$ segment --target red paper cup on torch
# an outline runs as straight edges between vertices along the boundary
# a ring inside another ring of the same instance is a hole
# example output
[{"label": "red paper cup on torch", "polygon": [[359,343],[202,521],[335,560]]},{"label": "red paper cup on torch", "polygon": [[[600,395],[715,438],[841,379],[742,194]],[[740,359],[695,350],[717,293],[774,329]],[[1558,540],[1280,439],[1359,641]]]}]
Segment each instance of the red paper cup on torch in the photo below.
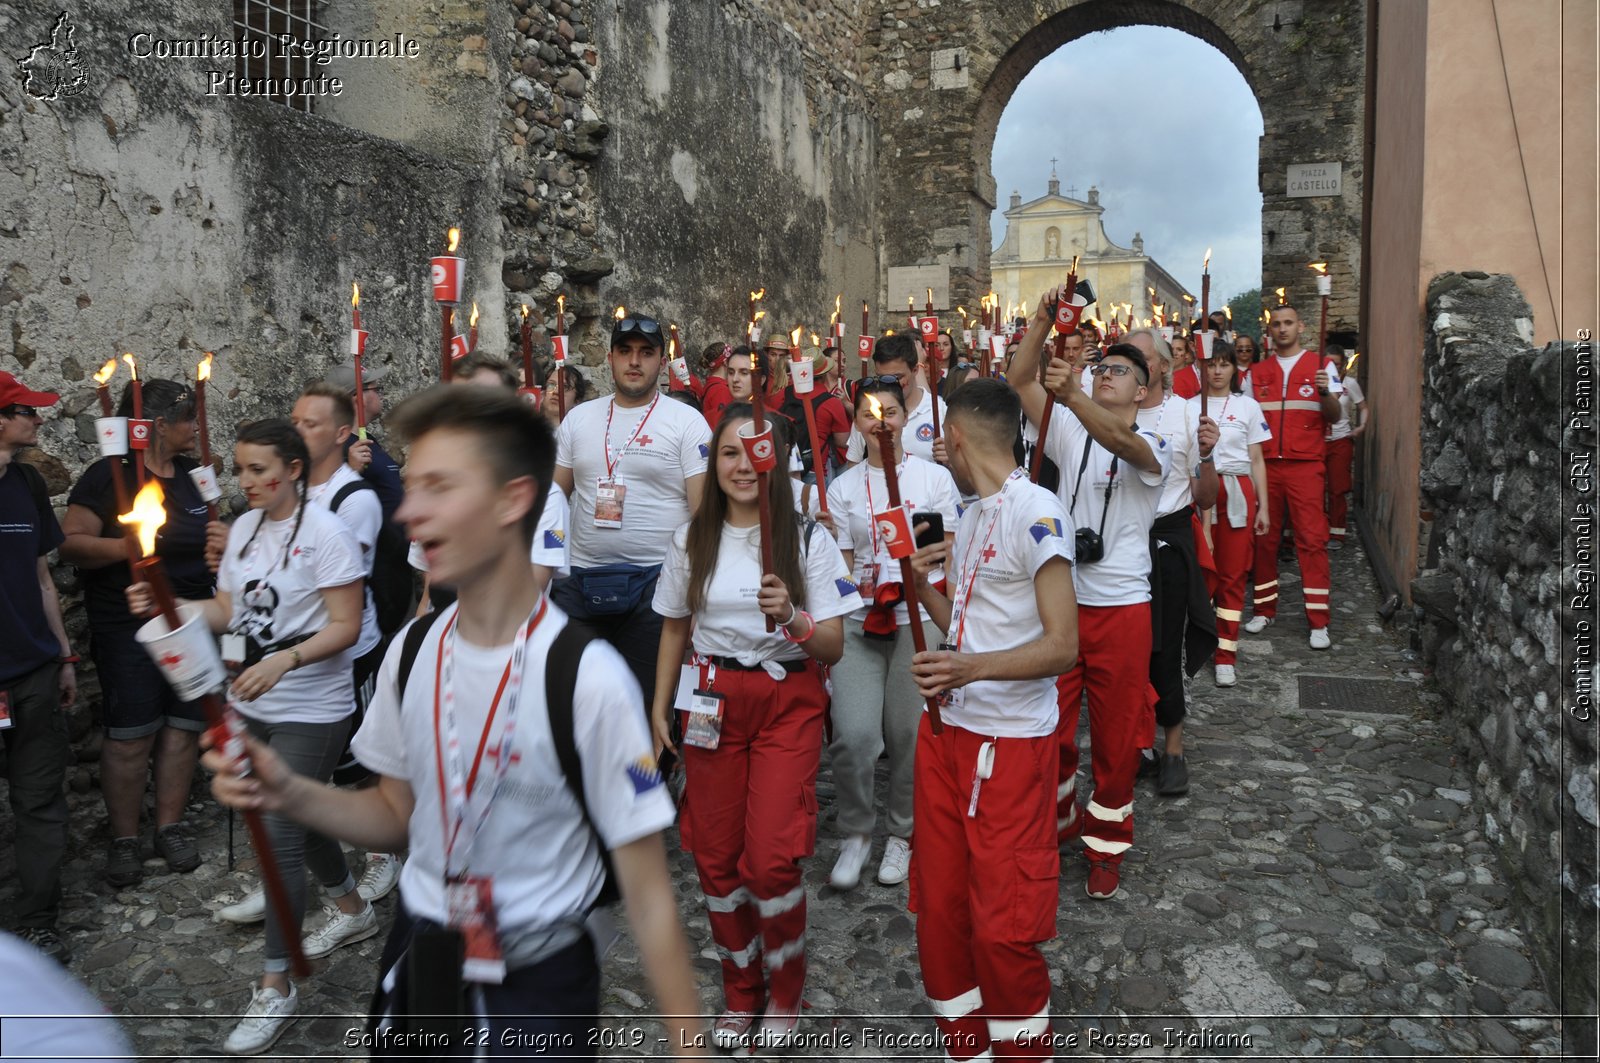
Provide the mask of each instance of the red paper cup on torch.
[{"label": "red paper cup on torch", "polygon": [[433,296],[437,303],[453,305],[460,303],[465,259],[451,255],[433,257],[430,261]]},{"label": "red paper cup on torch", "polygon": [[916,549],[907,514],[903,508],[895,508],[872,515],[880,538],[891,558],[897,560],[909,557],[914,554]]},{"label": "red paper cup on torch", "polygon": [[772,472],[777,466],[777,457],[773,433],[770,425],[757,435],[754,430],[754,421],[741,425],[737,431],[737,435],[751,463],[753,469],[758,473]]},{"label": "red paper cup on torch", "polygon": [[542,402],[543,390],[540,386],[525,386],[519,388],[517,393],[523,400],[535,408],[539,408]]},{"label": "red paper cup on torch", "polygon": [[457,334],[452,337],[450,351],[452,361],[459,361],[470,353],[471,348],[469,338],[461,334]]},{"label": "red paper cup on torch", "polygon": [[149,449],[153,422],[148,419],[128,419],[128,445],[131,450],[142,451]]},{"label": "red paper cup on torch", "polygon": [[1055,327],[1058,332],[1069,333],[1076,331],[1088,306],[1087,302],[1083,296],[1076,293],[1068,300],[1058,302],[1056,310]]},{"label": "red paper cup on torch", "polygon": [[568,350],[568,336],[558,335],[551,338],[551,345],[552,357],[557,366],[563,366],[567,360]]},{"label": "red paper cup on torch", "polygon": [[858,339],[858,353],[860,360],[864,363],[871,359],[873,354],[875,343],[874,337],[867,335],[861,335]]}]

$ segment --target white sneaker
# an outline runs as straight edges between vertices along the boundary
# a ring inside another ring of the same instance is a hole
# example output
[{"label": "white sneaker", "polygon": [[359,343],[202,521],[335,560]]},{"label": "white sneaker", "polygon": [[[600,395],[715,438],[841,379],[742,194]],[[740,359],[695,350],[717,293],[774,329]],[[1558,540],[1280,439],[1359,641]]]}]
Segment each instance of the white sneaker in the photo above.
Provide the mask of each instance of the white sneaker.
[{"label": "white sneaker", "polygon": [[1309,636],[1309,647],[1314,650],[1325,650],[1331,647],[1331,638],[1326,628],[1311,629]]},{"label": "white sneaker", "polygon": [[769,1002],[759,1027],[751,1038],[753,1048],[763,1054],[781,1053],[790,1049],[796,1044],[799,1018],[798,1006],[793,1012],[779,1009]]},{"label": "white sneaker", "polygon": [[1264,616],[1254,616],[1249,621],[1244,624],[1243,629],[1247,634],[1259,634],[1269,625],[1273,622],[1274,617]]},{"label": "white sneaker", "polygon": [[380,899],[393,890],[398,881],[400,857],[396,854],[374,852],[369,854],[365,869],[357,887],[358,894],[369,903]]},{"label": "white sneaker", "polygon": [[287,1027],[297,1009],[298,993],[291,983],[287,997],[274,989],[252,987],[252,1000],[243,1018],[226,1040],[222,1050],[230,1055],[254,1055],[265,1051],[273,1045]]},{"label": "white sneaker", "polygon": [[261,922],[265,919],[265,910],[266,906],[263,887],[257,886],[236,903],[221,908],[217,914],[222,920],[239,925],[248,925]]},{"label": "white sneaker", "polygon": [[1220,687],[1232,687],[1236,685],[1236,679],[1235,666],[1227,664],[1217,664],[1215,668],[1215,686]]},{"label": "white sneaker", "polygon": [[897,885],[907,880],[909,873],[910,850],[908,841],[897,836],[889,836],[878,870],[877,877],[880,883],[886,885]]},{"label": "white sneaker", "polygon": [[841,844],[838,857],[830,875],[830,882],[836,889],[845,890],[854,888],[859,882],[862,870],[870,854],[871,846],[871,835],[851,835]]},{"label": "white sneaker", "polygon": [[306,937],[304,944],[304,953],[309,958],[319,958],[329,954],[340,946],[360,941],[377,935],[381,929],[375,910],[369,903],[360,913],[352,915],[335,909],[326,923],[316,931]]}]

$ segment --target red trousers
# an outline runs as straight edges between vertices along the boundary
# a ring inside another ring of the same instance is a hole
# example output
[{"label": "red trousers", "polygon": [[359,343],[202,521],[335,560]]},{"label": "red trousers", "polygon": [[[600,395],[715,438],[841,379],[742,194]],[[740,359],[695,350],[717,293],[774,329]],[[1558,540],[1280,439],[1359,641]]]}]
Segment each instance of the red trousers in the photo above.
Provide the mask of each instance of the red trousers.
[{"label": "red trousers", "polygon": [[799,859],[813,854],[816,831],[816,786],[826,695],[819,670],[813,665],[778,682],[762,671],[716,670],[712,690],[725,696],[721,740],[715,751],[682,745],[687,785],[680,827],[684,846],[693,852],[715,944],[721,956],[727,1010],[760,1013],[768,999],[777,1010],[798,1011],[806,973],[806,894]]},{"label": "red trousers", "polygon": [[1088,690],[1093,795],[1084,811],[1081,832],[1089,855],[1119,864],[1133,837],[1133,791],[1141,739],[1153,735],[1154,719],[1149,674],[1152,634],[1149,603],[1121,606],[1079,606],[1079,662],[1057,680],[1059,718],[1056,736],[1058,750],[1057,831],[1061,843],[1079,832],[1079,811],[1076,801],[1076,775],[1080,761],[1076,738],[1083,690]]},{"label": "red trousers", "polygon": [[1266,463],[1270,528],[1264,536],[1256,537],[1254,553],[1254,615],[1274,618],[1279,596],[1277,551],[1286,514],[1294,529],[1294,543],[1299,562],[1308,625],[1315,630],[1328,626],[1330,574],[1326,546],[1328,530],[1324,504],[1325,462],[1310,460],[1269,459]]},{"label": "red trousers", "polygon": [[1236,484],[1246,503],[1246,519],[1243,527],[1235,528],[1229,524],[1227,516],[1228,501],[1234,480],[1222,479],[1215,511],[1217,519],[1212,526],[1213,550],[1216,566],[1216,584],[1213,592],[1218,632],[1218,645],[1214,658],[1215,665],[1232,665],[1236,662],[1238,633],[1242,614],[1246,581],[1250,571],[1257,539],[1252,530],[1257,512],[1254,484],[1247,476],[1239,476]]},{"label": "red trousers", "polygon": [[1354,437],[1347,437],[1326,442],[1325,469],[1327,489],[1327,510],[1330,538],[1342,541],[1346,535],[1346,523],[1348,512],[1348,493],[1353,489],[1353,473]]},{"label": "red trousers", "polygon": [[[1054,737],[992,739],[949,724],[936,738],[924,713],[919,726],[915,771],[911,910],[917,914],[918,955],[923,981],[946,1052],[951,1059],[998,1058],[1050,1059],[1049,971],[1037,944],[1055,937],[1060,861],[1050,820],[1057,769]],[[971,806],[978,754],[986,742],[994,743],[991,777],[980,781],[975,811]]]}]

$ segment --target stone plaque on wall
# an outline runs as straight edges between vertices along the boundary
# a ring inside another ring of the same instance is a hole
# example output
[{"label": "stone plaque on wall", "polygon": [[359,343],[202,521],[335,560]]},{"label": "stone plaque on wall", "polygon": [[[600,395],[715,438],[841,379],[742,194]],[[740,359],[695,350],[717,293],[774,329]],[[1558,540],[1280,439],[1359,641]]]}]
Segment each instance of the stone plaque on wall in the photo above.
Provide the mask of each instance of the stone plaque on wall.
[{"label": "stone plaque on wall", "polygon": [[1291,164],[1287,167],[1286,194],[1288,198],[1303,198],[1341,195],[1342,191],[1342,162],[1318,162]]},{"label": "stone plaque on wall", "polygon": [[887,293],[887,308],[896,311],[904,309],[909,295],[919,313],[925,308],[928,287],[933,289],[933,302],[936,310],[950,309],[950,270],[948,265],[924,265],[920,266],[891,266],[888,270]]}]

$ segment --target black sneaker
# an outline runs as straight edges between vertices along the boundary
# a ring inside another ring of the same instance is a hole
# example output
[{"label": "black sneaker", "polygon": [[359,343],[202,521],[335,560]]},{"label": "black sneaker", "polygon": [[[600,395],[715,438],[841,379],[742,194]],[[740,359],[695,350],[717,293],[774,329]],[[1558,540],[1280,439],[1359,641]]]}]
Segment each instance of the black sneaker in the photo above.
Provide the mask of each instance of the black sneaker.
[{"label": "black sneaker", "polygon": [[70,960],[70,949],[52,928],[20,928],[15,931],[17,937],[31,945],[47,956],[64,965]]},{"label": "black sneaker", "polygon": [[125,888],[139,883],[144,876],[143,863],[138,837],[114,838],[109,845],[107,862],[104,872],[105,881],[116,888]]},{"label": "black sneaker", "polygon": [[192,871],[200,865],[201,857],[186,825],[180,822],[161,827],[156,831],[155,844],[156,851],[165,861],[172,872],[185,873]]},{"label": "black sneaker", "polygon": [[1149,778],[1156,777],[1161,769],[1161,763],[1152,750],[1146,749],[1138,752],[1138,767],[1136,773],[1136,778]]},{"label": "black sneaker", "polygon": [[1184,755],[1163,754],[1160,759],[1157,793],[1163,796],[1177,796],[1185,794],[1189,787],[1189,775]]}]

